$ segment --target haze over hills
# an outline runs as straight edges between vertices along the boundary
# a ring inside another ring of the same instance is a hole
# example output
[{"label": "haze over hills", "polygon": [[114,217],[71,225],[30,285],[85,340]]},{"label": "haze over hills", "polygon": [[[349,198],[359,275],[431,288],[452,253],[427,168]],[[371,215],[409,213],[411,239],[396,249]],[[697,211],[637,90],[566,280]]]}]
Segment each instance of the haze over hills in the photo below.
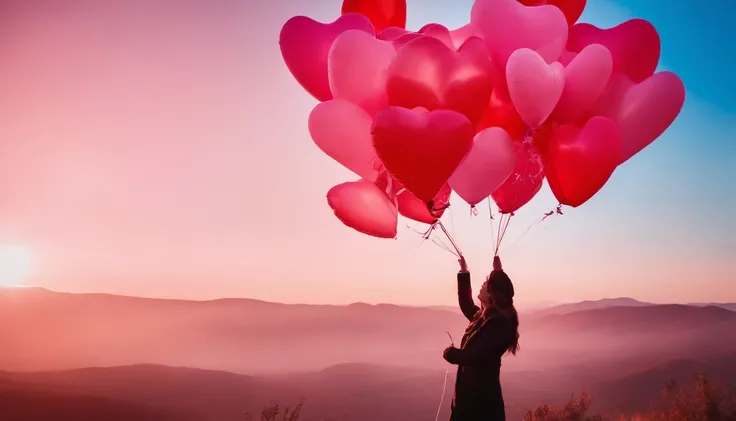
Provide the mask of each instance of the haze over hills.
[{"label": "haze over hills", "polygon": [[[0,318],[1,322],[0,372],[0,412],[18,414],[16,421],[48,421],[44,414],[25,411],[18,406],[48,408],[77,420],[120,419],[175,421],[241,420],[245,411],[256,412],[270,401],[294,405],[303,397],[308,401],[303,413],[305,420],[340,419],[348,413],[351,420],[425,420],[435,416],[446,366],[440,354],[449,341],[444,331],[449,330],[458,342],[468,321],[456,310],[386,305],[290,305],[243,299],[200,301],[154,299],[98,294],[71,294],[34,289],[0,289]],[[684,376],[691,365],[736,382],[732,369],[736,348],[736,313],[719,306],[658,305],[619,299],[566,305],[560,311],[521,313],[522,352],[516,357],[504,357],[502,376],[510,419],[516,419],[540,402],[563,402],[574,392],[593,390],[601,409],[612,408],[634,395],[640,405],[673,375]],[[446,418],[455,370],[449,370],[448,395],[441,417]],[[128,414],[128,418],[116,418],[105,414]]]},{"label": "haze over hills", "polygon": [[[14,322],[0,324],[0,337],[4,338],[4,345],[0,350],[0,369],[19,371],[141,364],[156,364],[193,367],[250,374],[320,370],[334,364],[358,362],[382,365],[442,368],[441,352],[448,344],[447,329],[458,342],[468,322],[459,312],[424,308],[360,304],[344,306],[322,305],[290,305],[243,299],[225,299],[208,301],[165,300],[98,294],[59,293],[41,289],[0,289],[0,318]],[[720,308],[677,305],[650,305],[639,307],[610,307],[548,315],[536,313],[521,314],[523,353],[506,364],[507,370],[539,370],[570,364],[637,359],[631,370],[667,358],[699,356],[704,349],[736,349],[736,313]]]}]

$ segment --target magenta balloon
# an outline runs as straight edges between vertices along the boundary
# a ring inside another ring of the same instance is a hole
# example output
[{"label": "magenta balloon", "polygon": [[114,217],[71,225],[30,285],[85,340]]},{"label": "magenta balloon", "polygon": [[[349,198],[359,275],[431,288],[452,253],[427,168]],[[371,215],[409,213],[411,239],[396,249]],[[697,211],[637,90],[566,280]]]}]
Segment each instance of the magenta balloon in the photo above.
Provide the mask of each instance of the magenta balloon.
[{"label": "magenta balloon", "polygon": [[456,49],[460,48],[465,41],[473,35],[473,30],[472,25],[469,23],[465,25],[456,29],[450,31],[450,35],[453,43]]},{"label": "magenta balloon", "polygon": [[347,30],[356,29],[374,35],[375,31],[369,19],[361,14],[353,13],[347,13],[331,23],[325,24],[304,16],[296,16],[288,20],[282,27],[279,39],[280,49],[285,63],[292,74],[302,87],[319,101],[325,101],[333,99],[329,84],[327,60],[330,48],[336,37]]},{"label": "magenta balloon", "polygon": [[506,77],[509,93],[513,104],[521,118],[532,128],[537,128],[542,125],[552,112],[560,99],[565,85],[565,75],[564,68],[560,63],[556,62],[548,65],[540,55],[531,49],[523,48],[515,51],[510,57],[506,69]]},{"label": "magenta balloon", "polygon": [[608,117],[616,123],[621,130],[622,136],[622,151],[620,163],[625,162],[638,153],[664,133],[678,116],[684,104],[685,98],[685,88],[683,83],[677,75],[671,72],[659,72],[651,76],[640,83],[636,84],[625,75],[621,74],[614,76],[607,90],[601,98],[595,110],[594,114]]},{"label": "magenta balloon", "polygon": [[330,157],[358,175],[371,182],[375,181],[382,166],[374,148],[371,134],[372,118],[367,112],[360,107],[345,100],[336,99],[318,104],[310,114],[308,124],[310,135],[317,146]]},{"label": "magenta balloon", "polygon": [[661,50],[660,39],[655,27],[649,22],[643,19],[631,19],[611,28],[602,29],[588,23],[580,23],[573,25],[570,29],[567,50],[577,53],[590,44],[601,44],[610,50],[613,60],[613,67],[614,73],[626,73],[634,82],[640,82],[653,74],[656,70],[659,61]]},{"label": "magenta balloon", "polygon": [[389,41],[393,41],[399,37],[403,35],[412,32],[403,28],[397,27],[388,27],[383,30],[377,34],[376,38],[380,40]]},{"label": "magenta balloon", "polygon": [[568,31],[568,24],[564,14],[559,8],[553,5],[526,6],[515,0],[476,0],[471,11],[471,24],[473,28],[473,33],[483,39],[487,44],[492,53],[494,60],[501,68],[505,68],[507,60],[513,52],[521,48],[527,48],[538,52],[547,63],[551,63],[557,60],[564,50],[567,41]]},{"label": "magenta balloon", "polygon": [[396,50],[392,42],[379,40],[371,35],[359,30],[349,30],[338,36],[333,43],[328,56],[328,66],[330,87],[335,99],[344,99],[362,107],[371,115],[388,106],[388,97],[386,93],[387,69],[391,61],[396,55]]},{"label": "magenta balloon", "polygon": [[511,213],[515,212],[530,201],[541,190],[545,176],[545,171],[542,157],[539,151],[535,147],[530,144],[521,144],[517,146],[517,152],[513,170],[511,174],[498,189],[493,192],[491,196],[501,212],[506,213]]},{"label": "magenta balloon", "polygon": [[327,194],[327,200],[335,215],[343,224],[365,234],[381,238],[395,238],[397,233],[398,213],[395,206],[381,189],[371,182],[364,180],[342,183],[330,189]]},{"label": "magenta balloon", "polygon": [[562,95],[552,115],[552,119],[559,123],[577,123],[581,117],[593,107],[606,88],[611,78],[613,66],[613,62],[611,54],[607,48],[599,44],[591,44],[578,53],[565,68],[565,82]]},{"label": "magenta balloon", "polygon": [[516,155],[515,146],[511,138],[505,130],[499,127],[490,127],[478,133],[475,137],[473,145],[463,161],[450,178],[448,182],[452,189],[472,207],[492,194],[511,174],[514,168]]}]

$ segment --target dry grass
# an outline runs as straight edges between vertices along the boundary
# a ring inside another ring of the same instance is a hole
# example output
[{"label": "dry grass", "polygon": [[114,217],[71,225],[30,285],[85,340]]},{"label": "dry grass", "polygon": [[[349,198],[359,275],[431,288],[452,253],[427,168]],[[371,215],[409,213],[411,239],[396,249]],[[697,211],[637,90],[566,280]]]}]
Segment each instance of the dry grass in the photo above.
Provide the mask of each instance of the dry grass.
[{"label": "dry grass", "polygon": [[[689,387],[681,387],[673,382],[666,385],[662,392],[662,409],[645,413],[626,414],[615,416],[587,415],[591,402],[590,394],[583,393],[576,400],[573,395],[569,402],[563,405],[553,406],[544,405],[527,413],[522,421],[736,421],[736,390],[725,391],[718,383],[711,382],[705,375],[699,374]],[[267,406],[262,412],[259,421],[298,421],[303,402],[291,409],[287,407],[282,410],[278,404]],[[257,421],[252,415],[247,414],[244,421]]]}]

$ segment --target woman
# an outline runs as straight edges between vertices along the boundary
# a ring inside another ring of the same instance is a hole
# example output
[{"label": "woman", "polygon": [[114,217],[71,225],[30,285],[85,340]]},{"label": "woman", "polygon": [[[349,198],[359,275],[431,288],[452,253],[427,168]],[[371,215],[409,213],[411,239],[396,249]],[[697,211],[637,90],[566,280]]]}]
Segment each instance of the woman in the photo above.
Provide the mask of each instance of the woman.
[{"label": "woman", "polygon": [[518,316],[513,303],[514,290],[512,282],[502,269],[500,259],[496,256],[494,260],[494,269],[481,288],[478,298],[481,304],[481,309],[473,303],[469,274],[464,258],[459,259],[460,271],[457,276],[459,305],[463,313],[470,321],[461,342],[460,348],[448,347],[444,352],[445,361],[458,366],[454,398],[452,404],[450,421],[505,421],[505,410],[500,381],[500,372],[501,358],[507,351],[515,355],[519,348]]}]

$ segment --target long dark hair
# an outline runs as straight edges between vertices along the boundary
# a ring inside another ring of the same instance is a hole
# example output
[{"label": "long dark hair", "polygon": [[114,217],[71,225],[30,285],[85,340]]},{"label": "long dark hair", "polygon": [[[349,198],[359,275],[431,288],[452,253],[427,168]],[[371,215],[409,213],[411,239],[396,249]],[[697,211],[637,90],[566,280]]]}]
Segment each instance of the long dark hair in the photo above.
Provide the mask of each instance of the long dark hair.
[{"label": "long dark hair", "polygon": [[508,318],[512,329],[512,333],[510,342],[506,352],[516,355],[520,348],[519,343],[519,322],[518,313],[514,305],[513,296],[514,298],[514,289],[513,284],[508,276],[505,272],[494,270],[490,275],[488,280],[487,287],[491,296],[492,296],[494,309],[503,315]]}]

